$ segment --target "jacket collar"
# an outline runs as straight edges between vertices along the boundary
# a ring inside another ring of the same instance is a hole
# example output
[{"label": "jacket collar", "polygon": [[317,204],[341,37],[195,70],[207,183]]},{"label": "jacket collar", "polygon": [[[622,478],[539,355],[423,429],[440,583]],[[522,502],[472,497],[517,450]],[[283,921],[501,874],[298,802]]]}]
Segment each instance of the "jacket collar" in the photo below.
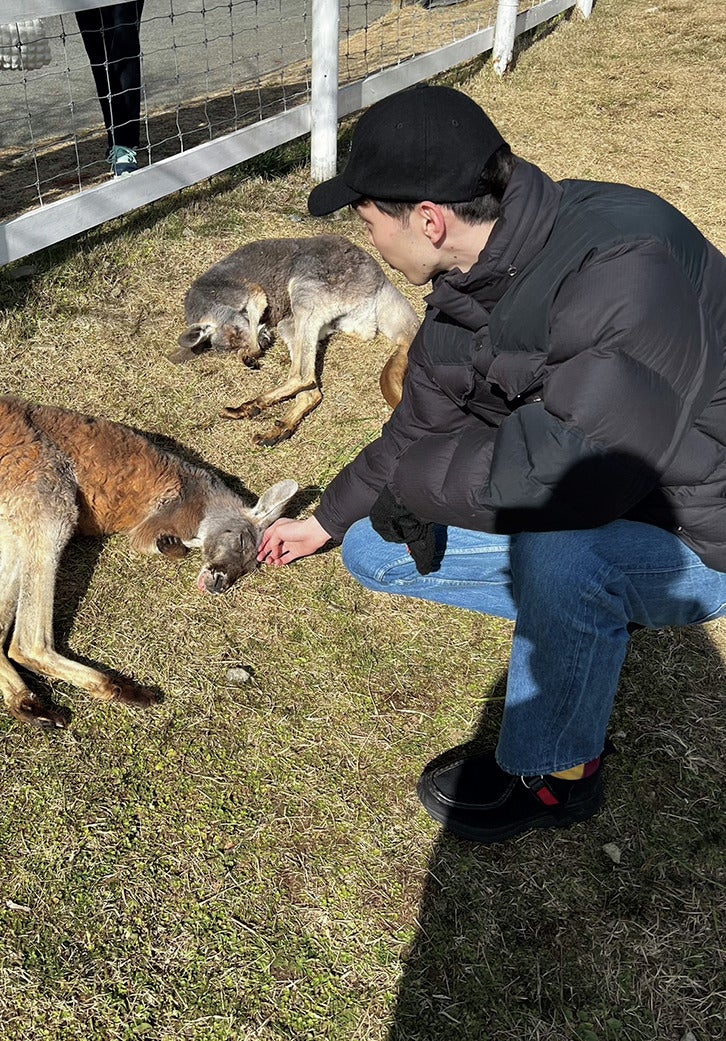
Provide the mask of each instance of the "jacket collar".
[{"label": "jacket collar", "polygon": [[539,253],[548,239],[556,218],[563,189],[536,166],[518,158],[503,198],[503,214],[496,222],[485,248],[469,272],[463,273],[457,268],[437,276],[433,282],[433,289],[425,301],[469,330],[478,330],[488,322],[489,313],[508,288],[511,277],[526,267]]}]

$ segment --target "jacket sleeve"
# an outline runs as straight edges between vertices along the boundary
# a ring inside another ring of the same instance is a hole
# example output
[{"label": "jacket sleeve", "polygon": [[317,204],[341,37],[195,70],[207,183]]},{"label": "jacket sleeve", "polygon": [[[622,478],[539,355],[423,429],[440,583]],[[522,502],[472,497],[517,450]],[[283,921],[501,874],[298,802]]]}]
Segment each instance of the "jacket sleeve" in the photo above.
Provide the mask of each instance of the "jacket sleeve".
[{"label": "jacket sleeve", "polygon": [[551,313],[549,362],[538,402],[526,403],[503,419],[496,432],[475,421],[462,424],[449,438],[438,432],[420,438],[401,453],[389,482],[395,494],[421,519],[490,531],[551,530],[597,526],[623,516],[655,488],[693,422],[715,390],[721,363],[715,337],[708,337],[696,291],[680,265],[661,244],[645,241],[596,253],[562,284]]},{"label": "jacket sleeve", "polygon": [[468,417],[449,399],[431,377],[421,362],[422,350],[419,334],[410,349],[408,370],[404,383],[402,399],[383,428],[380,436],[360,452],[358,456],[339,473],[326,488],[314,516],[334,540],[340,541],[351,524],[368,514],[379,493],[389,482],[403,452],[423,436],[455,436]]}]

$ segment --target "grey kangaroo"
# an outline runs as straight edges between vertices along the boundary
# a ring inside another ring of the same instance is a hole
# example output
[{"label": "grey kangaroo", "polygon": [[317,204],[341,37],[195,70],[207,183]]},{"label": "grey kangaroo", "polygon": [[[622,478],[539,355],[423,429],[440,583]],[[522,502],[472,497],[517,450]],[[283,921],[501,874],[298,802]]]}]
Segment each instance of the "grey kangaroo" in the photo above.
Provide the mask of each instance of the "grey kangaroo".
[{"label": "grey kangaroo", "polygon": [[289,349],[291,364],[287,378],[282,384],[239,405],[225,407],[220,415],[228,419],[252,418],[273,404],[293,398],[292,404],[267,433],[254,436],[254,442],[270,447],[292,436],[302,419],[323,400],[316,372],[317,345],[335,329],[370,340],[380,331],[394,343],[396,349],[381,373],[380,386],[387,403],[395,408],[400,400],[409,347],[420,323],[410,303],[392,284],[372,256],[340,235],[324,235],[309,238],[261,240],[247,244],[212,266],[193,283],[184,299],[188,327],[179,339],[180,348],[169,356],[175,362],[187,361],[206,350],[235,351],[249,367],[257,367],[260,354],[272,341],[272,331],[275,327]]},{"label": "grey kangaroo", "polygon": [[[181,559],[192,547],[201,549],[202,567],[196,582],[201,590],[220,594],[257,567],[256,554],[263,530],[278,517],[299,486],[289,479],[270,487],[251,508],[215,474],[155,446],[150,439],[126,426],[63,409],[38,405],[10,396],[0,398],[0,688],[6,707],[14,718],[45,727],[64,727],[67,714],[28,689],[9,659],[34,672],[67,682],[104,701],[146,707],[159,700],[159,695],[123,676],[101,672],[64,657],[55,650],[53,638],[54,589],[60,556],[74,533],[97,536],[125,531],[134,549]],[[12,630],[7,656],[2,651]]]}]

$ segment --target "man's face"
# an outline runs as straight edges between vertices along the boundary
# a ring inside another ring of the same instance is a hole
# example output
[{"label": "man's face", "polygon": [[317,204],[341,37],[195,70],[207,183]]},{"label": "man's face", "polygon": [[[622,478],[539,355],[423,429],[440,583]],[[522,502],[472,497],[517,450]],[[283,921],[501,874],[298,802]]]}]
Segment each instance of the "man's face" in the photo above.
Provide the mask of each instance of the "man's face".
[{"label": "man's face", "polygon": [[355,206],[356,213],[365,224],[369,241],[377,250],[389,266],[400,272],[414,285],[424,285],[438,272],[440,259],[424,231],[422,222],[414,209],[407,221],[382,212],[373,202],[365,201]]}]

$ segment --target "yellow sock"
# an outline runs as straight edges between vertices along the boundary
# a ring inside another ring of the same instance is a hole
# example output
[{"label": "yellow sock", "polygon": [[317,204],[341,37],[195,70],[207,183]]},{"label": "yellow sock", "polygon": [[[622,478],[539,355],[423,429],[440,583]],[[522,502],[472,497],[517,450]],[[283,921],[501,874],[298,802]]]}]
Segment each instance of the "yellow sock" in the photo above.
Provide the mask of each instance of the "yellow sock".
[{"label": "yellow sock", "polygon": [[553,772],[551,776],[567,780],[579,780],[584,776],[585,768],[585,764],[583,763],[563,771]]}]

